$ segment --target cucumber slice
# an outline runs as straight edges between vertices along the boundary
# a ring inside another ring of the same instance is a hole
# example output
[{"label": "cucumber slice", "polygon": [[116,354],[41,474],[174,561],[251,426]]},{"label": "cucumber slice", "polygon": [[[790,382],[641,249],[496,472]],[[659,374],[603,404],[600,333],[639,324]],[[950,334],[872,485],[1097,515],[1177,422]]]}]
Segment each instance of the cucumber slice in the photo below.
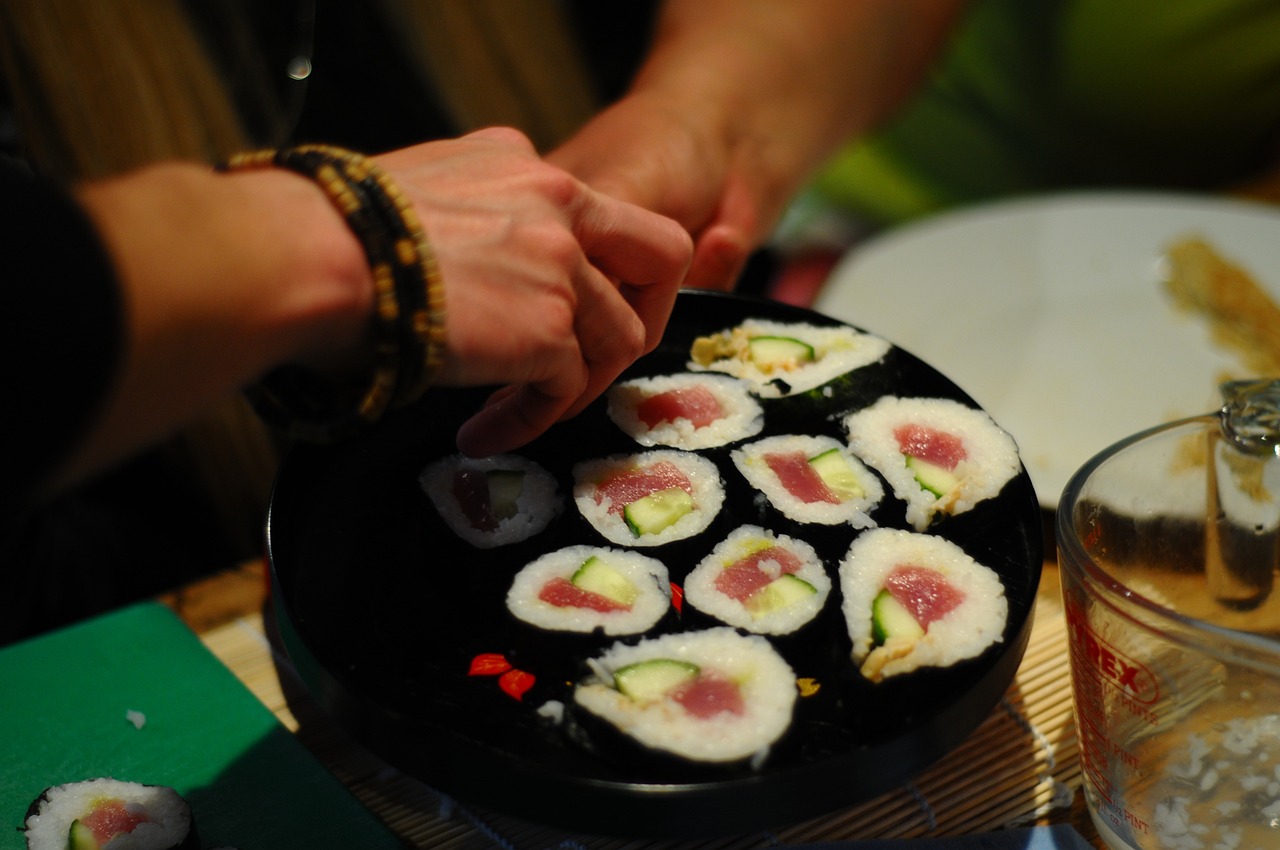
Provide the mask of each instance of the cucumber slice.
[{"label": "cucumber slice", "polygon": [[499,520],[512,518],[518,512],[517,501],[523,489],[524,472],[517,470],[491,470],[486,472],[486,482],[489,490],[490,510],[492,516]]},{"label": "cucumber slice", "polygon": [[800,364],[814,361],[816,358],[813,346],[795,338],[775,336],[758,336],[748,341],[748,349],[751,360],[763,371],[794,368]]},{"label": "cucumber slice", "polygon": [[758,590],[744,601],[744,607],[754,616],[760,616],[783,608],[817,593],[816,588],[810,583],[790,574],[784,574]]},{"label": "cucumber slice", "polygon": [[682,488],[669,488],[649,495],[627,505],[624,510],[624,518],[633,535],[637,537],[647,534],[655,534],[670,526],[694,509],[693,497]]},{"label": "cucumber slice", "polygon": [[842,501],[863,497],[865,492],[853,468],[839,448],[833,448],[809,459],[810,464],[835,496]]},{"label": "cucumber slice", "polygon": [[571,583],[580,589],[595,593],[621,605],[629,607],[636,601],[639,591],[635,584],[620,572],[596,556],[592,556],[583,563],[571,578]]},{"label": "cucumber slice", "polygon": [[638,702],[653,702],[661,699],[675,688],[699,675],[699,667],[692,663],[666,658],[644,660],[621,668],[614,672],[615,687],[623,694]]},{"label": "cucumber slice", "polygon": [[907,455],[906,460],[907,467],[912,470],[914,477],[921,487],[937,496],[942,496],[955,487],[960,479],[953,472],[937,465],[913,456]]},{"label": "cucumber slice", "polygon": [[89,828],[78,819],[72,821],[69,829],[67,845],[67,850],[99,850],[100,845]]},{"label": "cucumber slice", "polygon": [[917,639],[925,634],[924,630],[909,611],[887,590],[881,590],[872,602],[872,630],[873,640],[876,645],[882,645],[888,638],[895,637]]}]

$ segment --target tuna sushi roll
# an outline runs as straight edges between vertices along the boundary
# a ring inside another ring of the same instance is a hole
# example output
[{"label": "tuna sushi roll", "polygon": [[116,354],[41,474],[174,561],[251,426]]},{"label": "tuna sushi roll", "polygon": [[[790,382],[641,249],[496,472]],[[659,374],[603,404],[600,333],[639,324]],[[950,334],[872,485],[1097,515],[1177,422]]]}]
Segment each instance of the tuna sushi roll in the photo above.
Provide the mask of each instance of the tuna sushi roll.
[{"label": "tuna sushi roll", "polygon": [[598,628],[608,635],[643,633],[657,623],[670,607],[671,590],[666,567],[659,561],[635,552],[583,545],[570,547],[544,555],[527,565],[516,576],[506,598],[508,609],[518,619],[543,629],[589,633]]},{"label": "tuna sushi roll", "polygon": [[907,504],[906,519],[916,530],[926,530],[937,514],[958,514],[972,509],[978,502],[996,495],[1022,470],[1015,441],[983,412],[948,399],[883,397],[871,406],[848,416],[845,422],[852,451],[886,478],[896,495]]},{"label": "tuna sushi roll", "polygon": [[427,466],[420,477],[420,482],[442,519],[461,538],[477,548],[491,548],[522,541],[542,531],[563,510],[563,501],[553,476],[538,464],[517,455],[498,455],[481,459],[471,458],[458,454],[440,459]]},{"label": "tuna sushi roll", "polygon": [[748,320],[735,327],[715,334],[695,339],[691,347],[689,369],[696,371],[717,371],[743,379],[762,397],[783,397],[808,391],[849,372],[881,360],[891,347],[886,340],[842,325],[830,326],[757,320]]},{"label": "tuna sushi roll", "polygon": [[840,568],[843,611],[853,648],[852,657],[862,674],[873,681],[927,667],[945,667],[977,655],[1003,639],[1008,607],[1001,581],[993,570],[977,562],[952,542],[935,536],[897,529],[875,529],[862,533],[854,542]]},{"label": "tuna sushi roll", "polygon": [[836,439],[824,436],[784,435],[762,439],[734,450],[732,456],[736,466],[749,483],[763,494],[775,508],[796,522],[833,525],[847,523],[858,529],[876,525],[868,514],[884,496],[884,488],[878,477]]},{"label": "tuna sushi roll", "polygon": [[622,546],[655,546],[697,535],[708,527],[719,511],[724,499],[722,482],[717,468],[712,461],[689,452],[660,449],[633,455],[619,455],[579,463],[574,468],[575,500],[581,514],[607,540]]},{"label": "tuna sushi roll", "polygon": [[188,804],[174,789],[107,778],[98,778],[47,788],[29,807],[24,828],[28,850],[97,850],[104,847],[122,850],[194,850],[200,846]]},{"label": "tuna sushi roll", "polygon": [[754,764],[762,763],[770,748],[790,726],[797,692],[793,671],[763,637],[742,635],[726,626],[703,631],[675,633],[629,645],[617,643],[603,655],[590,661],[591,674],[576,686],[573,697],[576,705],[605,721],[645,747],[699,762],[729,762],[752,759]]},{"label": "tuna sushi roll", "polygon": [[623,431],[644,446],[660,445],[692,450],[721,446],[759,433],[763,426],[763,410],[744,383],[734,378],[721,375],[683,373],[665,376],[639,378],[615,384],[608,393],[607,406],[608,415]]},{"label": "tuna sushi roll", "polygon": [[725,623],[754,633],[779,635],[790,633],[807,623],[822,609],[831,590],[831,581],[814,549],[805,542],[755,526],[743,526],[733,532],[706,557],[686,578],[683,585],[686,602]]}]

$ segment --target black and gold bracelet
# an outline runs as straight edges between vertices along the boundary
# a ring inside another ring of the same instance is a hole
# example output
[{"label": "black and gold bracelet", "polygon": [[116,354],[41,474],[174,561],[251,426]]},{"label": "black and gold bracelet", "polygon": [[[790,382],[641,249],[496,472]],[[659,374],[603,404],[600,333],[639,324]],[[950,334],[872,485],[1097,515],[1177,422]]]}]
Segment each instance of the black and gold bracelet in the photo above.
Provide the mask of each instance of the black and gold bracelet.
[{"label": "black and gold bracelet", "polygon": [[246,392],[262,418],[295,437],[316,441],[343,437],[380,418],[386,411],[415,401],[427,389],[442,363],[445,340],[445,316],[443,286],[434,257],[418,217],[400,188],[366,156],[326,144],[240,154],[227,162],[224,170],[273,167],[286,168],[314,180],[341,214],[361,244],[374,279],[375,303],[373,318],[374,361],[372,378],[364,388],[339,387],[297,367],[285,366],[274,371]]}]

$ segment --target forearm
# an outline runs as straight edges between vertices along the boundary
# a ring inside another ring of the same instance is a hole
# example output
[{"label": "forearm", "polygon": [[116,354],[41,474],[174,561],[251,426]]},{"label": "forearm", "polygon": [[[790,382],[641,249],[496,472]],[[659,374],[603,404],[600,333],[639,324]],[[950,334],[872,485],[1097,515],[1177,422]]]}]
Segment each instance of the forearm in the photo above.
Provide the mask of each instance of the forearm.
[{"label": "forearm", "polygon": [[685,120],[704,121],[723,143],[761,171],[761,190],[772,196],[786,196],[842,142],[877,126],[915,89],[963,7],[961,0],[668,0],[661,14],[653,48],[634,81],[631,93],[659,97],[686,113]]},{"label": "forearm", "polygon": [[321,191],[307,179],[278,170],[232,175],[216,174],[201,166],[159,165],[123,177],[83,186],[75,193],[96,226],[116,269],[125,311],[125,357],[102,415],[59,478],[73,479],[167,434],[281,362],[304,362],[317,367],[340,368],[343,352],[356,357],[368,322],[373,287],[359,245]]}]

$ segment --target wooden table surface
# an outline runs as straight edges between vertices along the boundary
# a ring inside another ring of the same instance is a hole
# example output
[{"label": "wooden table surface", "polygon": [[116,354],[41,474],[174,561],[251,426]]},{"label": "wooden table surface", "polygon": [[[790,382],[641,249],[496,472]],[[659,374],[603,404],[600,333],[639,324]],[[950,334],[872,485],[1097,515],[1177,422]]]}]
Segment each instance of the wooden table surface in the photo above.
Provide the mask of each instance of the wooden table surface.
[{"label": "wooden table surface", "polygon": [[[954,767],[941,764],[932,768],[909,788],[910,794],[936,801],[926,824],[886,827],[865,835],[857,824],[869,812],[914,806],[904,793],[891,800],[889,795],[842,817],[853,826],[838,827],[818,821],[776,834],[782,843],[870,837],[944,835],[988,831],[1011,825],[1071,824],[1099,850],[1106,850],[1088,816],[1082,798],[1075,732],[1065,696],[1066,644],[1056,561],[1048,560],[1043,571],[1031,644],[1010,694],[994,714],[1008,714],[990,721],[1010,723],[1010,716],[1048,749],[1036,765],[996,781],[1007,784],[1003,794],[956,791],[957,775],[971,781],[970,754],[957,753]],[[263,562],[245,563],[161,597],[205,643],[357,797],[413,847],[483,847],[510,843],[500,835],[505,824],[482,824],[441,813],[440,799],[408,777],[400,776],[353,743],[297,688],[281,688],[279,669],[288,662],[262,638],[269,633],[268,580]],[[1036,707],[1047,699],[1035,695],[1052,691],[1052,705]],[[948,798],[969,795],[968,801],[951,803]],[[975,742],[976,750],[986,749],[986,743]],[[635,841],[617,846],[638,847]]]}]

